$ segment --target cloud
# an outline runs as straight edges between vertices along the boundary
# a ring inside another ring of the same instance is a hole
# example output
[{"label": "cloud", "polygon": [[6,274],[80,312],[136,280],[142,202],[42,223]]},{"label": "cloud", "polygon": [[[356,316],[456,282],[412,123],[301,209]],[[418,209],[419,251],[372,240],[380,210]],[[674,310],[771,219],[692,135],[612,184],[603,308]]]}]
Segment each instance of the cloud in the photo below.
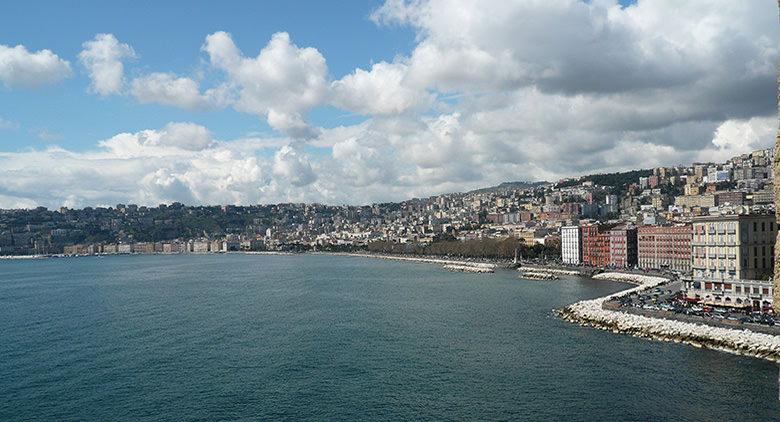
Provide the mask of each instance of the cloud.
[{"label": "cloud", "polygon": [[[219,70],[216,80],[165,73],[144,74],[131,81],[129,92],[141,102],[161,103],[196,111],[225,107],[264,118],[279,134],[230,140],[214,139],[207,128],[191,123],[173,123],[161,128],[118,134],[81,153],[59,148],[0,154],[0,179],[6,181],[0,191],[0,204],[112,203],[133,201],[148,204],[173,200],[205,204],[276,202],[368,203],[466,190],[509,180],[554,180],[567,176],[715,160],[773,145],[776,126],[776,78],[780,32],[773,3],[716,0],[688,3],[668,0],[640,1],[625,8],[613,0],[584,1],[574,0],[522,1],[491,0],[386,1],[371,17],[380,25],[404,25],[416,33],[415,44],[409,53],[331,78],[324,58],[317,49],[295,45],[286,33],[276,33],[255,57],[241,51],[227,32],[209,34],[202,47],[212,68]],[[305,119],[309,110],[330,105],[367,117],[358,124],[317,128]]]},{"label": "cloud", "polygon": [[316,177],[312,169],[310,164],[303,154],[302,154],[290,145],[287,145],[280,148],[276,153],[274,157],[273,170],[273,174],[287,181],[294,186],[299,187],[307,185],[315,181]]},{"label": "cloud", "polygon": [[728,120],[720,124],[715,131],[712,142],[716,150],[704,150],[701,155],[701,161],[708,161],[723,160],[727,158],[767,146],[767,140],[772,139],[777,132],[778,126],[778,120],[774,117],[757,117],[748,119],[738,119]]},{"label": "cloud", "polygon": [[91,79],[90,90],[100,95],[116,94],[122,92],[124,81],[124,70],[123,59],[135,57],[135,52],[128,44],[120,43],[113,34],[102,33],[97,35],[91,40],[82,43],[83,50],[79,54],[79,60],[87,70]]},{"label": "cloud", "polygon": [[189,122],[171,122],[159,130],[145,130],[134,133],[122,133],[100,142],[100,146],[105,148],[118,158],[130,158],[134,157],[178,155],[188,151],[199,151],[208,148],[213,140],[211,133],[205,127]]},{"label": "cloud", "polygon": [[190,110],[202,110],[212,107],[213,102],[209,95],[202,95],[198,83],[192,79],[187,77],[178,77],[174,74],[170,73],[152,73],[136,78],[131,82],[130,93],[137,100],[142,103],[156,103],[174,106]]},{"label": "cloud", "polygon": [[77,152],[54,146],[41,150],[30,150],[19,152],[0,152],[0,178],[11,178],[0,189],[0,208],[40,204],[53,207],[68,203],[79,206],[132,202],[152,204],[177,200],[192,203],[218,204],[223,203],[257,203],[262,197],[258,187],[268,183],[266,179],[272,174],[270,163],[262,164],[254,148],[240,143],[236,145],[213,140],[207,129],[194,123],[171,123],[160,129],[150,129],[132,133],[122,133],[100,142],[97,147],[87,151]]},{"label": "cloud", "polygon": [[332,83],[333,101],[337,107],[367,115],[385,115],[400,114],[413,109],[423,110],[433,103],[434,97],[423,88],[408,87],[404,80],[408,71],[406,64],[381,62],[373,65],[370,71],[359,69],[337,81]]},{"label": "cloud", "polygon": [[275,33],[269,42],[256,57],[244,57],[233,41],[231,35],[225,32],[218,32],[208,35],[202,49],[208,54],[211,65],[225,72],[228,84],[236,93],[236,99],[233,105],[239,111],[256,114],[267,118],[269,126],[298,138],[311,138],[318,132],[304,121],[304,115],[310,108],[322,104],[328,92],[327,67],[324,57],[314,48],[300,48],[291,42],[288,34],[284,32]]},{"label": "cloud", "polygon": [[71,76],[72,72],[69,62],[62,59],[51,51],[46,49],[30,53],[25,46],[19,45],[12,47],[0,44],[0,80],[7,88],[36,88],[48,84],[53,84]]}]

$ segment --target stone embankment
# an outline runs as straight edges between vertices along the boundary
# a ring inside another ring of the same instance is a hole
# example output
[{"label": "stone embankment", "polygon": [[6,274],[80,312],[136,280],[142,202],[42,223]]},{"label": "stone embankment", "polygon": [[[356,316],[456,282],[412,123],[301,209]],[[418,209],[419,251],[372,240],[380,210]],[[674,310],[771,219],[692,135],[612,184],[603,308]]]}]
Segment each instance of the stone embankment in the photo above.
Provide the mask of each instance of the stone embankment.
[{"label": "stone embankment", "polygon": [[738,330],[636,315],[613,310],[604,309],[603,305],[608,300],[655,287],[668,281],[666,278],[620,273],[601,273],[592,278],[639,284],[638,286],[605,297],[577,302],[556,311],[558,315],[569,321],[592,327],[635,336],[685,344],[737,354],[761,358],[780,363],[780,337],[746,330]]}]

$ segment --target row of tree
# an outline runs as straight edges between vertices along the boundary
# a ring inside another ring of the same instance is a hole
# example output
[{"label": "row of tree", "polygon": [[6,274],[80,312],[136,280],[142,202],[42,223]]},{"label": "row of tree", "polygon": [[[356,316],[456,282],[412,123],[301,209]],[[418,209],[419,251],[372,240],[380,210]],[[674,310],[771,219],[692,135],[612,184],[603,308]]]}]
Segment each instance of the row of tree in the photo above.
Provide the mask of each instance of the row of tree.
[{"label": "row of tree", "polygon": [[519,259],[538,259],[555,260],[560,258],[560,249],[559,244],[551,244],[543,245],[539,244],[527,245],[522,241],[512,237],[501,239],[479,239],[462,241],[454,240],[437,241],[429,244],[413,243],[398,243],[386,241],[378,241],[368,244],[368,251],[376,253],[421,255],[444,256],[462,258],[472,258],[510,260],[514,258],[516,249]]}]

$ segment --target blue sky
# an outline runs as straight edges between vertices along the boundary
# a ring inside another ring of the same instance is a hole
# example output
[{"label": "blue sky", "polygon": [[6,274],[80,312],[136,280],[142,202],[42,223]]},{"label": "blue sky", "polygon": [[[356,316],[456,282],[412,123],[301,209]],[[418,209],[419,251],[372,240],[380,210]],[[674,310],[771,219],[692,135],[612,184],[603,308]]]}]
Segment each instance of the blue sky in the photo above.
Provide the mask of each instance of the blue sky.
[{"label": "blue sky", "polygon": [[[341,1],[336,5],[319,1],[300,2],[278,1],[221,3],[210,1],[163,2],[151,1],[83,1],[76,7],[73,3],[52,1],[24,1],[4,4],[0,20],[0,44],[12,46],[23,43],[29,50],[50,49],[74,65],[83,42],[100,33],[113,33],[120,41],[131,44],[138,57],[125,64],[129,75],[152,71],[169,71],[184,75],[203,70],[204,55],[201,51],[205,36],[216,31],[230,32],[237,45],[248,55],[256,55],[274,32],[287,31],[298,46],[314,46],[327,58],[330,75],[336,79],[359,67],[368,67],[373,61],[392,60],[395,55],[409,53],[414,46],[414,32],[407,27],[393,26],[379,27],[369,20],[370,13],[382,4],[378,1]],[[254,132],[269,133],[274,132],[263,119],[228,109],[194,113],[163,105],[139,104],[127,97],[89,95],[85,92],[90,80],[84,69],[75,65],[74,76],[59,84],[31,90],[16,90],[0,87],[0,117],[15,122],[20,127],[12,131],[0,131],[0,150],[12,151],[32,147],[39,148],[52,143],[75,150],[90,148],[99,140],[108,138],[119,132],[135,132],[142,129],[160,127],[171,121],[193,121],[208,127],[220,139],[238,138]],[[311,111],[309,117],[313,124],[327,127],[354,123],[364,118],[324,105]]]},{"label": "blue sky", "polygon": [[466,190],[513,180],[551,180],[584,174],[727,159],[731,156],[772,145],[776,128],[776,80],[780,38],[775,1],[679,0],[375,0],[328,2],[87,1],[76,3],[53,1],[6,2],[0,14],[0,208],[105,205],[124,203],[252,204],[294,201],[362,204]]}]

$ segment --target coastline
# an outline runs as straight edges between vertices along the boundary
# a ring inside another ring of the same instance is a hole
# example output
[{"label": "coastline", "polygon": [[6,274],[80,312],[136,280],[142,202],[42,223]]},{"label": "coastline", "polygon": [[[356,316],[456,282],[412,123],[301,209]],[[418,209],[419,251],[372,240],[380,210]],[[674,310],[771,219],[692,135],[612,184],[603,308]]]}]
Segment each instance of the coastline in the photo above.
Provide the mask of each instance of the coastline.
[{"label": "coastline", "polygon": [[608,300],[653,288],[668,281],[666,278],[622,273],[601,273],[592,278],[636,284],[637,286],[604,297],[576,302],[554,312],[564,320],[584,326],[655,340],[685,344],[700,348],[716,350],[738,355],[749,356],[780,363],[780,336],[755,332],[746,329],[740,330],[650,317],[606,309],[602,306]]},{"label": "coastline", "polygon": [[330,255],[369,258],[424,263],[443,265],[460,266],[468,266],[489,269],[494,269],[499,267],[499,264],[487,262],[460,260],[433,258],[411,257],[406,256],[382,254],[359,253],[345,252],[312,252],[313,254]]}]

